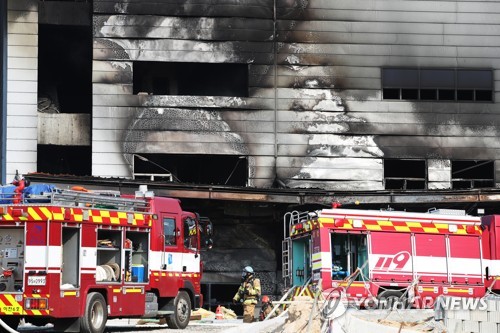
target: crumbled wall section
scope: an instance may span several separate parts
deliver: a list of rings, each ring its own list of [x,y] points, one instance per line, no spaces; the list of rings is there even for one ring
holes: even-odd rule
[[[37,65],[38,39],[37,35],[38,27],[38,6],[36,0],[8,0],[8,10],[7,37],[8,41],[7,56],[7,131],[6,154],[6,180],[10,182],[13,178],[17,170],[22,173],[37,171],[37,128],[38,124],[37,111]]]

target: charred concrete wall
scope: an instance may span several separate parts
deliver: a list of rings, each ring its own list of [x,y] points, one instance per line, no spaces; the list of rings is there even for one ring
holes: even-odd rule
[[[109,1],[95,0],[94,4],[93,127],[93,175],[130,177],[131,154],[138,153],[241,155],[249,158],[249,186],[270,187],[277,183],[290,187],[320,188],[338,190],[379,190],[384,188],[383,160],[387,158],[427,160],[428,188],[450,188],[450,159],[497,160],[499,145],[496,139],[499,119],[497,103],[385,100],[382,95],[382,67],[436,68],[484,68],[498,71],[497,38],[500,32],[499,2],[423,1],[376,1],[366,2],[307,0],[190,1],[160,0],[143,3],[139,1]],[[248,67],[248,96],[199,96],[134,92],[134,63],[147,62],[243,64]]]

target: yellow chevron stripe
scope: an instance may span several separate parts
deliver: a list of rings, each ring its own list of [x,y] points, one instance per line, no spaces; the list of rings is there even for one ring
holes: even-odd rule
[[[34,220],[38,221],[42,220],[42,219],[33,208],[34,207],[28,207],[28,213]]]
[[[40,209],[45,216],[45,219],[52,219],[52,214],[48,208],[46,207],[41,207]]]

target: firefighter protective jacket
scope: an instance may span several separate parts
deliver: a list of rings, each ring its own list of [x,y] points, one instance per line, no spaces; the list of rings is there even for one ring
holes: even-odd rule
[[[252,276],[241,284],[237,292],[233,298],[237,302],[243,300],[243,305],[250,304],[257,304],[261,294],[261,289],[260,280]]]

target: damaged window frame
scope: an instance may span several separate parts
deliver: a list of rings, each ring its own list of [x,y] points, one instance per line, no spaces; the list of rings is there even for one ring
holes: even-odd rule
[[[427,189],[428,178],[427,171],[427,160],[423,159],[384,159],[384,188],[392,190],[423,190]],[[405,170],[411,172],[405,175],[401,174],[401,170]],[[415,171],[417,175],[421,173],[421,176],[415,176]],[[395,185],[400,184],[399,187]],[[414,163],[414,165],[410,164]]]
[[[453,189],[462,189],[485,188],[495,188],[495,160],[451,160],[451,183]],[[490,172],[490,177],[485,179],[485,176]]]
[[[215,96],[238,97],[249,97],[249,69],[248,64],[230,63],[213,63],[179,62],[141,61],[133,61],[133,94],[138,95],[194,96]]]
[[[171,154],[149,153],[133,153],[132,156],[132,172],[134,179],[149,179],[152,181],[172,181],[180,183],[203,184],[230,186],[248,186],[249,172],[249,161],[248,156],[242,155],[206,154]]]

